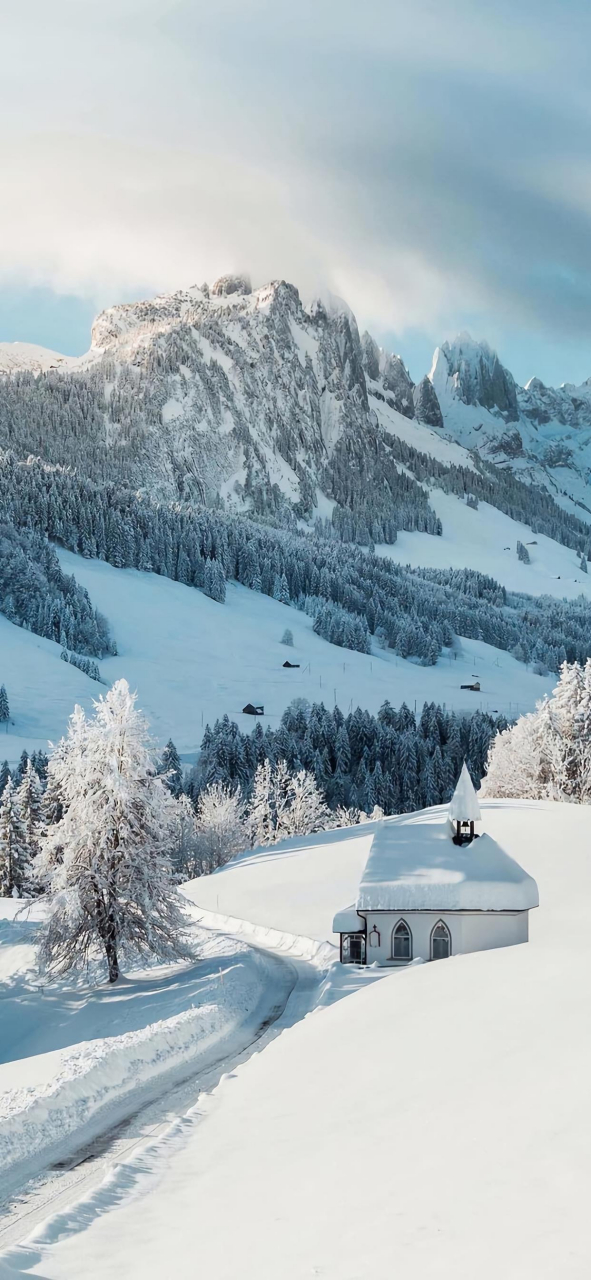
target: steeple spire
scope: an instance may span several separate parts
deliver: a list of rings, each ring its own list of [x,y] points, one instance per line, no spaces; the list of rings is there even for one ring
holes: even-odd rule
[[[464,760],[462,768],[449,808],[449,816],[451,821],[455,826],[454,842],[458,844],[469,843],[474,839],[474,823],[481,820],[481,813],[475,790]]]

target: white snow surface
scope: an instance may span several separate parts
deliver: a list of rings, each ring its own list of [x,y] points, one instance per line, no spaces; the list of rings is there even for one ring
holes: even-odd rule
[[[326,832],[304,838],[287,840],[274,845],[243,853],[210,876],[198,878],[184,887],[192,902],[200,908],[251,922],[257,925],[321,941],[339,939],[332,932],[332,921],[336,906],[355,899],[377,823],[368,824]]]
[[[26,1274],[55,1280],[103,1280],[117,1273],[134,1280],[214,1274],[217,1280],[300,1280],[311,1275],[330,1280],[361,1280],[395,1271],[429,1280],[587,1280],[591,1262],[588,1226],[591,1028],[587,1014],[590,959],[591,865],[588,849],[589,808],[574,805],[501,801],[482,804],[486,830],[539,881],[541,906],[532,916],[530,943],[411,967],[391,974],[291,1028],[229,1076],[176,1127],[129,1163],[119,1165],[90,1197],[49,1220],[26,1245],[11,1250],[1,1261],[3,1280]],[[309,891],[312,898],[327,874],[321,857]],[[303,914],[297,903],[290,918],[294,930]]]
[[[115,567],[60,550],[61,566],[88,590],[93,604],[109,618],[119,655],[98,661],[102,677],[108,686],[123,676],[138,693],[138,705],[147,714],[154,737],[162,746],[171,736],[188,763],[196,757],[205,725],[227,713],[245,732],[253,728],[253,719],[241,713],[247,701],[266,706],[262,724],[277,729],[286,706],[297,696],[340,707],[344,714],[358,705],[375,713],[386,698],[395,706],[405,701],[420,712],[424,701],[434,700],[459,711],[499,711],[510,717],[533,709],[537,701],[552,690],[556,677],[537,677],[509,654],[477,640],[460,641],[454,654],[445,652],[434,667],[421,667],[378,648],[371,656],[339,648],[314,634],[312,618],[238,584],[229,583],[224,606],[195,589],[153,574]],[[13,723],[0,738],[0,757],[15,763],[23,750],[45,749],[62,736],[76,701],[88,710],[104,689],[73,666],[60,660],[60,646],[22,629],[0,616],[0,671],[8,692]],[[480,694],[460,690],[476,674],[481,682]],[[288,650],[280,641],[286,626],[293,631],[294,648]],[[300,669],[283,669],[285,658],[300,663]]]
[[[0,342],[0,372],[6,372],[10,373],[25,370],[29,370],[36,373],[57,369],[72,371],[77,368],[85,367],[95,359],[98,353],[91,351],[80,357],[67,356],[36,344],[18,341],[12,342]]]
[[[386,556],[401,564],[429,568],[465,568],[477,570],[493,577],[508,590],[538,596],[546,594],[558,598],[574,599],[581,594],[591,597],[591,575],[581,572],[576,552],[531,529],[488,504],[480,502],[477,511],[455,496],[436,488],[429,488],[429,502],[444,525],[441,538],[420,532],[399,531],[396,544],[376,546],[378,554]],[[526,544],[531,563],[527,565],[517,559],[516,548],[517,540]]]
[[[275,975],[275,963],[244,943],[196,926],[193,937],[198,950],[198,961],[132,971],[114,987],[91,981],[47,983],[34,971],[34,939],[40,908],[16,916],[20,904],[0,899],[0,956],[2,963],[2,1036],[0,1046],[0,1171],[5,1179],[35,1171],[69,1144],[79,1144],[124,1116],[162,1081],[181,1076],[234,1037],[242,1023],[257,1027],[285,977]]]
[[[336,933],[364,931],[365,927],[365,922],[363,918],[359,916],[354,906],[350,906],[339,911],[335,914],[333,922],[333,928]]]
[[[466,846],[453,844],[451,825],[444,810],[437,808],[385,820],[377,826],[359,888],[356,905],[359,910],[385,910],[396,911],[445,910],[522,911],[539,905],[536,881],[486,832]]]

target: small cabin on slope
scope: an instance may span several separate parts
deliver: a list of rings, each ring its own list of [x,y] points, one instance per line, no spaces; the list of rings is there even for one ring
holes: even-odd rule
[[[475,835],[474,824],[481,819],[478,802],[468,772],[463,771],[447,815],[432,809],[383,820],[375,832],[355,905],[336,914],[332,928],[340,935],[341,962],[399,967],[419,958],[426,961],[528,941],[528,911],[538,905],[537,882],[486,833]]]

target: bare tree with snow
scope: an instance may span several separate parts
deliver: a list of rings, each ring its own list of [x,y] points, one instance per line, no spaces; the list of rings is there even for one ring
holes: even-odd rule
[[[102,953],[106,959],[110,983],[118,980],[122,957],[153,956],[166,960],[192,957],[186,934],[188,921],[173,883],[169,851],[174,838],[175,802],[156,773],[147,727],[125,680],[118,680],[106,696],[95,703],[95,716],[88,722],[78,707],[72,719],[66,747],[60,753],[58,772],[65,814],[44,836],[41,862],[49,879],[46,892],[49,910],[41,941],[41,959],[50,972],[58,976]],[[53,860],[57,849],[61,860]]]
[[[302,770],[295,774],[290,774],[285,761],[280,759],[274,767],[266,759],[256,771],[247,822],[250,842],[253,846],[271,844],[294,835],[308,834],[327,829],[334,825],[334,816],[329,809],[312,773]]]
[[[207,874],[225,863],[248,845],[248,838],[244,821],[244,805],[239,791],[233,791],[219,783],[213,783],[202,792],[199,798],[196,819],[196,848],[202,871]]]
[[[275,839],[280,840],[290,836],[311,834],[326,829],[334,824],[334,818],[326,803],[324,796],[317,785],[313,774],[304,769],[289,778],[286,802],[276,824]]]
[[[202,873],[200,851],[200,843],[194,806],[189,796],[183,793],[176,799],[175,814],[174,839],[170,852],[174,871],[175,881],[180,882],[194,878]]]
[[[567,802],[589,802],[591,798],[591,661],[587,661],[584,669],[577,663],[563,664],[559,682],[551,697],[544,700],[535,712],[519,718],[515,725],[499,733],[491,745],[481,792],[484,797],[543,798]]]
[[[247,821],[247,827],[250,844],[254,847],[272,843],[274,839],[275,824],[272,797],[273,782],[271,762],[266,758],[258,767],[255,774]]]

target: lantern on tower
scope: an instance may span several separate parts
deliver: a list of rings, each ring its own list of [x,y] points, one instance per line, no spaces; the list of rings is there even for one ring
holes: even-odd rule
[[[454,843],[460,845],[471,843],[475,837],[474,824],[481,819],[481,814],[476,793],[465,762],[464,763],[449,808],[449,817],[454,830],[453,839]]]

